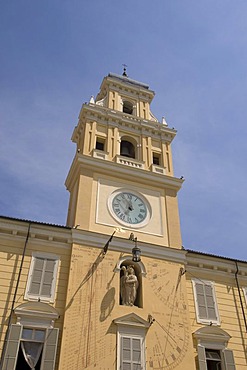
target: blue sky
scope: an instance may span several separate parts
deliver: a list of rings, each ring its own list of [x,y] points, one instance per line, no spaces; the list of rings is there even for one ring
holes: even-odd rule
[[[247,151],[247,76],[247,0],[154,0],[96,1],[70,0],[11,0],[0,5],[0,160],[0,214],[8,216],[65,225],[67,212],[68,196],[64,183],[75,149],[70,140],[82,103],[98,93],[102,78],[110,72],[122,74],[122,63],[128,64],[128,73],[131,78],[147,83],[156,93],[152,106],[153,113],[160,119],[165,116],[169,125],[177,129],[178,133],[173,145],[175,173],[179,178],[182,174],[186,180],[179,196],[183,244],[185,248],[247,260],[247,213],[246,171]]]

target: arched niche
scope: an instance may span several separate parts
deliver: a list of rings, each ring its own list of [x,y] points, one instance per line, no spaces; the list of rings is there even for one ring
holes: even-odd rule
[[[132,115],[134,112],[134,107],[133,103],[127,100],[123,100],[123,113],[126,113]]]
[[[122,298],[121,292],[123,288],[123,280],[126,270],[128,271],[130,267],[132,267],[134,271],[135,276],[137,277],[138,285],[136,296],[136,298],[133,305],[142,308],[143,306],[143,276],[146,276],[146,270],[144,265],[141,261],[139,262],[133,262],[132,260],[132,256],[128,255],[123,257],[119,260],[117,265],[114,271],[119,273],[119,303],[120,305],[124,305],[123,300],[123,296]]]
[[[131,137],[127,136],[123,136],[122,138],[121,136],[120,151],[120,155],[123,156],[130,158],[137,159],[137,142]]]

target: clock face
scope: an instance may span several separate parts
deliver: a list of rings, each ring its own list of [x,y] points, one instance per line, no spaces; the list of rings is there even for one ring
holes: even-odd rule
[[[145,225],[148,222],[150,213],[147,201],[140,195],[136,193],[122,190],[124,191],[118,191],[111,194],[109,201],[109,207],[113,216],[118,219],[119,222],[125,225],[136,227],[140,227]]]

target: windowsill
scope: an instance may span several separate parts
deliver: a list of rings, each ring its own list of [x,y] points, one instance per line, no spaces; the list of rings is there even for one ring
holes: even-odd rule
[[[206,325],[211,326],[218,326],[222,325],[220,323],[220,321],[211,320],[205,319],[198,319],[197,317],[197,323]]]
[[[27,295],[29,296],[25,296],[24,299],[31,302],[35,302],[48,303],[54,303],[55,299],[54,301],[54,298],[49,298],[32,296]]]
[[[101,150],[95,149],[93,151],[93,157],[96,158],[100,159],[107,160],[108,158],[109,153]]]

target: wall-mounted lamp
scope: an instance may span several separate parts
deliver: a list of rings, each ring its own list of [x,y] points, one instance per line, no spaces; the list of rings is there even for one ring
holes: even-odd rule
[[[134,248],[132,250],[132,261],[135,262],[140,262],[141,260],[141,250],[137,245],[137,238],[136,236],[135,238],[133,233],[131,233],[129,239],[130,240],[134,242],[135,244]]]

